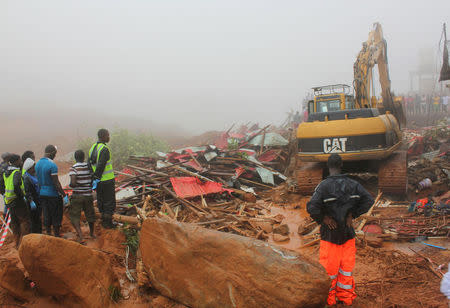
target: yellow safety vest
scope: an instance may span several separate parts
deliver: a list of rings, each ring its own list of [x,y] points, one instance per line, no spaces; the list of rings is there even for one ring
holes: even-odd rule
[[[108,146],[106,144],[102,143],[95,143],[91,148],[89,152],[89,159],[91,162],[91,156],[96,146],[97,148],[97,154],[96,163],[91,165],[94,172],[96,171],[97,164],[99,160],[100,154],[103,148],[105,147],[109,150],[110,155],[109,159],[106,164],[100,180],[101,181],[105,181],[109,180],[114,179],[114,172],[111,159],[112,155],[110,150]]]
[[[13,200],[17,198],[17,196],[14,191],[14,181],[13,183],[14,176],[16,172],[19,172],[19,169],[15,169],[7,178],[5,172],[3,175],[5,190],[4,199],[6,204],[10,204]],[[21,183],[20,187],[24,195],[25,195],[25,191],[23,181],[21,177]]]

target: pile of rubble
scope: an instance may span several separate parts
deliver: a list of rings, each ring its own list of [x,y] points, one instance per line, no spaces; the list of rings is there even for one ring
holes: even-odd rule
[[[443,123],[436,126],[424,128],[420,130],[407,130],[405,133],[405,140],[408,146],[408,187],[411,192],[415,191],[416,193],[422,190],[440,186],[445,187],[449,187],[450,171],[450,127]]]
[[[256,202],[260,192],[271,189],[287,180],[283,173],[289,163],[288,154],[289,142],[280,134],[271,130],[267,127],[245,133],[224,132],[217,138],[214,145],[187,147],[167,153],[157,153],[159,157],[130,157],[130,164],[120,171],[116,171],[119,176],[117,186],[117,212],[122,215],[121,220],[131,222],[125,216],[136,216],[141,220],[150,217],[167,217],[176,221],[189,222],[214,229],[257,238],[265,238],[272,229],[272,225],[279,223],[280,217],[272,217],[263,202]]]
[[[384,241],[407,241],[411,242],[418,241],[424,241],[428,239],[447,239],[450,234],[450,191],[437,197],[420,199],[413,203],[406,202],[392,201],[386,198],[383,198],[381,193],[378,195],[374,204],[368,212],[354,221],[355,230],[359,239],[372,247],[382,247]],[[319,226],[307,217],[298,228],[298,233],[302,237],[303,243],[302,248],[314,245],[320,241]]]
[[[406,202],[395,202],[384,200],[375,205],[371,215],[363,215],[366,225],[362,228],[365,236],[373,237],[369,239],[371,246],[381,246],[381,241],[407,241],[411,242],[418,241],[423,241],[429,239],[447,239],[450,233],[450,208],[449,204],[450,198],[450,193],[444,195],[435,199],[436,203],[425,199],[419,200],[410,204]]]

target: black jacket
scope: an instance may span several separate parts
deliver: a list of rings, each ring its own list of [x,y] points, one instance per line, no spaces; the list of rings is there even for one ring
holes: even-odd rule
[[[367,212],[370,208],[374,201],[371,195],[357,182],[344,175],[334,175],[329,177],[321,182],[317,187],[311,199],[307,205],[307,211],[316,222],[322,225],[320,229],[321,239],[332,243],[340,245],[355,237],[355,232],[353,228],[346,226],[346,219],[350,212],[354,219]],[[325,215],[329,216],[335,220],[337,224],[337,228],[332,230],[322,223],[323,219]]]
[[[88,164],[91,170],[93,170],[91,165],[96,165],[96,170],[93,174],[94,179],[101,179],[103,172],[107,162],[110,158],[110,153],[107,147],[103,147],[103,149],[101,150],[98,162],[97,161],[97,156],[98,154],[97,149],[98,145],[102,142],[97,142],[96,146],[93,150],[88,160]]]
[[[17,197],[15,198],[18,200],[22,200],[24,199],[24,195],[21,188],[22,180],[21,170],[17,168],[10,166],[9,166],[7,170],[3,174],[7,177],[11,175],[11,173],[15,170],[19,170],[14,175],[13,179],[14,191]],[[0,194],[4,195],[6,187],[5,186],[3,175],[0,178]],[[12,203],[11,205],[10,203],[9,207],[13,207]]]

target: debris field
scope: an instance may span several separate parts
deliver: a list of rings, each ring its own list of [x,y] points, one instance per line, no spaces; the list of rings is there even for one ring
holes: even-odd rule
[[[292,132],[268,126],[236,129],[215,134],[206,142],[149,157],[132,156],[125,167],[117,171],[116,187],[117,209],[114,218],[119,226],[113,230],[105,230],[97,225],[98,239],[88,239],[86,247],[75,242],[73,230],[65,216],[63,226],[64,239],[37,234],[26,235],[18,252],[13,248],[12,237],[8,237],[0,255],[0,305],[20,307],[145,307],[260,307],[269,302],[271,307],[319,306],[327,295],[328,277],[318,263],[319,226],[311,220],[306,212],[306,204],[310,196],[302,196],[293,189],[290,166],[295,159]],[[408,146],[408,195],[403,197],[380,194],[372,182],[359,179],[369,190],[376,193],[376,201],[368,213],[354,221],[358,246],[355,273],[357,298],[352,307],[448,307],[446,299],[439,291],[439,284],[450,260],[448,239],[450,234],[449,149],[449,127],[439,126],[407,132],[405,142]],[[305,267],[312,268],[314,276],[301,271]],[[311,288],[299,281],[310,281]],[[87,234],[87,224],[82,228]]]

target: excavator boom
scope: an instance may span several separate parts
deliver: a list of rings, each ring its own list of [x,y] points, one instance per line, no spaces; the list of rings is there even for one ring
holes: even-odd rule
[[[360,108],[374,108],[379,107],[373,93],[371,93],[371,88],[373,81],[373,67],[378,64],[379,79],[384,110],[392,113],[401,125],[405,125],[406,119],[401,104],[394,101],[391,91],[391,83],[389,75],[387,51],[387,43],[383,36],[382,28],[379,23],[375,23],[374,28],[369,34],[368,40],[363,43],[363,48],[359,53],[356,61],[354,65],[354,84],[356,106]]]

